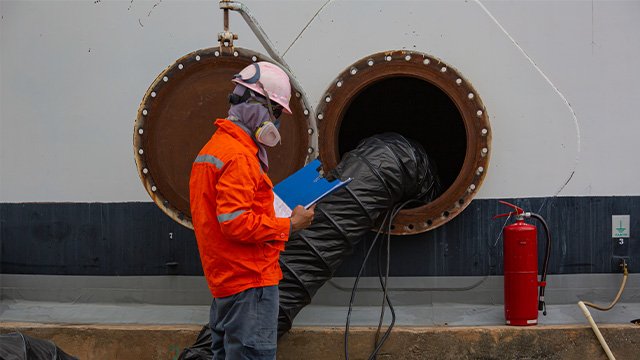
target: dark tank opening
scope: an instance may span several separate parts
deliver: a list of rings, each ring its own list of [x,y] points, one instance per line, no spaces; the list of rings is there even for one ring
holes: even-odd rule
[[[441,183],[441,193],[447,190],[453,183],[461,171],[465,157],[467,142],[465,127],[462,116],[454,103],[441,89],[427,81],[411,77],[393,77],[376,82],[367,87],[354,97],[353,101],[349,104],[341,123],[339,132],[338,145],[340,157],[357,146],[359,141],[372,135],[387,132],[395,132],[419,142],[425,149],[427,153],[436,163]]]
[[[463,211],[470,203],[484,180],[490,156],[491,131],[488,116],[480,97],[467,78],[441,60],[424,53],[401,50],[372,54],[354,63],[337,76],[325,92],[317,110],[317,118],[319,126],[319,157],[329,171],[339,163],[341,157],[347,152],[355,148],[360,140],[383,132],[396,132],[421,144],[437,165],[441,183],[440,195],[427,204],[413,208],[401,210],[393,221],[392,234],[414,234],[434,229],[446,223]]]

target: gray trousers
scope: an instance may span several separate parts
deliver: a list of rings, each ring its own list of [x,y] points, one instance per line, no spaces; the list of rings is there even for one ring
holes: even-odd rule
[[[223,298],[214,298],[211,306],[209,327],[211,328],[213,360],[234,359],[255,359],[264,360],[276,358],[277,336],[277,324],[279,304],[278,285],[264,287],[252,288],[231,296]]]

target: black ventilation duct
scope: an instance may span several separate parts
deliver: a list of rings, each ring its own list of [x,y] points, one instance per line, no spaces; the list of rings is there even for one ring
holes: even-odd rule
[[[0,335],[0,359],[7,360],[78,360],[77,358],[67,354],[59,348],[51,341],[43,340],[28,336],[20,332],[14,332]]]
[[[278,330],[279,337],[291,328],[293,320],[302,308],[310,303],[313,296],[331,278],[338,267],[352,252],[355,246],[365,234],[375,227],[379,217],[391,209],[397,204],[414,198],[426,204],[439,195],[439,182],[435,167],[420,144],[395,133],[386,133],[367,138],[361,141],[356,149],[347,153],[339,164],[327,175],[328,179],[353,179],[346,187],[332,194],[319,202],[315,210],[315,217],[309,228],[293,233],[286,245],[286,249],[280,256],[280,263],[283,273],[283,278],[280,282],[280,306]]]

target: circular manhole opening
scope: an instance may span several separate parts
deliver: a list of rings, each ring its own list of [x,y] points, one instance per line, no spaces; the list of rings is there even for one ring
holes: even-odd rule
[[[186,227],[192,228],[189,195],[189,182],[192,164],[198,153],[216,130],[214,123],[218,118],[225,118],[228,114],[227,94],[231,93],[236,85],[231,82],[232,76],[253,62],[269,60],[259,53],[239,48],[216,47],[195,51],[177,60],[158,76],[147,91],[140,106],[134,128],[134,154],[140,177],[147,191],[156,204],[169,216]],[[302,167],[306,162],[316,133],[310,131],[312,119],[302,97],[302,91],[293,85],[290,105],[293,115],[283,114],[281,120],[282,145],[267,149],[270,164],[268,176],[276,184]]]
[[[395,132],[419,142],[437,166],[441,184],[441,193],[435,200],[426,205],[401,211],[395,219],[392,232],[396,234],[420,233],[437,227],[451,220],[469,204],[484,180],[489,159],[491,136],[489,121],[482,101],[473,87],[458,71],[439,60],[422,53],[402,51],[375,54],[360,60],[343,71],[327,90],[317,111],[320,134],[320,157],[329,171],[336,166],[344,154],[355,148],[360,140],[378,133]]]

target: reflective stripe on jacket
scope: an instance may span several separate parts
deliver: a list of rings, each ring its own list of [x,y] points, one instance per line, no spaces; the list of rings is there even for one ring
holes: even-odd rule
[[[215,124],[219,128],[201,151],[193,164],[190,181],[190,201],[193,223],[205,276],[212,294],[216,298],[229,296],[254,287],[277,285],[283,276],[278,263],[279,252],[284,250],[284,241],[288,240],[290,228],[290,218],[276,218],[273,206],[273,185],[268,177],[262,170],[257,156],[258,148],[249,135],[231,121],[224,119],[218,119]]]

